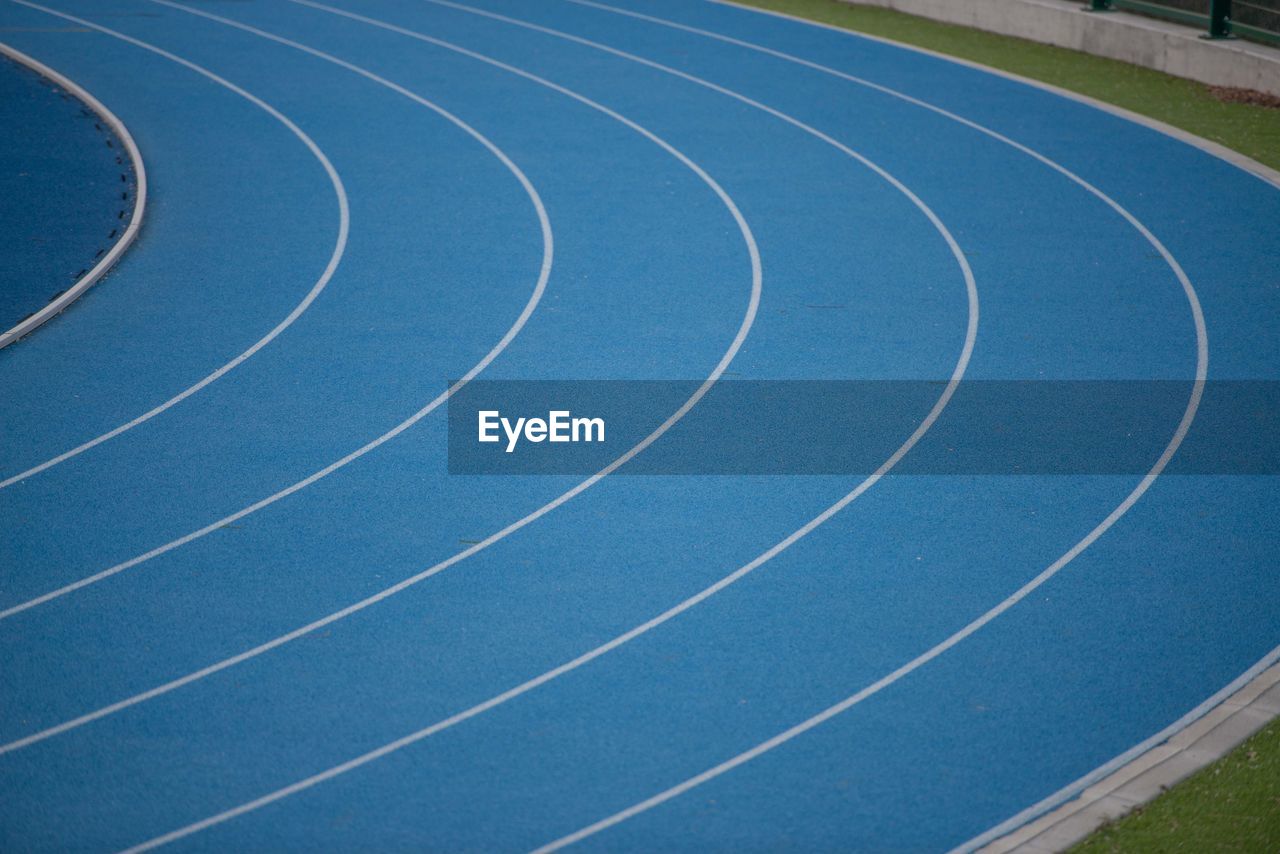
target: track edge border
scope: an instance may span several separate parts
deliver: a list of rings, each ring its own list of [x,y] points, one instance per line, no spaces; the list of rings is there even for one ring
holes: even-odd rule
[[[101,102],[81,86],[63,74],[8,44],[0,41],[0,54],[30,69],[63,89],[93,110],[120,140],[131,163],[136,182],[133,211],[125,231],[97,263],[84,275],[51,302],[7,331],[0,332],[0,350],[27,335],[63,311],[104,276],[118,261],[135,240],[142,224],[147,200],[147,178],[141,152],[125,124]]]

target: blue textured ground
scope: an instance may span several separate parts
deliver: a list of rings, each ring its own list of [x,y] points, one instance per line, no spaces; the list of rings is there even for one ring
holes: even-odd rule
[[[11,850],[123,848],[183,829],[175,845],[201,849],[510,850],[540,847],[665,792],[675,795],[581,841],[598,849],[948,849],[983,833],[1174,722],[1280,645],[1275,477],[1159,478],[1112,528],[1008,612],[841,714],[684,792],[668,791],[863,690],[960,631],[1059,559],[1132,494],[1139,477],[887,477],[793,546],[688,610],[568,671],[555,671],[726,577],[799,529],[859,483],[855,478],[607,477],[509,536],[378,602],[237,663],[230,660],[438,564],[569,491],[580,478],[448,477],[443,407],[359,459],[277,502],[138,563],[129,563],[300,481],[403,422],[484,357],[514,324],[536,287],[546,248],[532,197],[493,151],[424,105],[341,66],[239,28],[145,0],[51,0],[58,11],[157,47],[224,77],[287,116],[330,159],[350,201],[350,237],[332,279],[304,313],[247,361],[150,420],[1,490],[0,847]],[[659,69],[552,35],[421,0],[333,0],[334,4],[499,60],[510,68],[289,0],[193,3],[363,67],[458,115],[512,160],[544,202],[555,250],[545,296],[484,377],[703,379],[727,353],[752,304],[751,233],[764,268],[758,313],[726,377],[948,379],[961,356],[971,309],[961,267],[936,226],[881,174],[775,115]],[[266,336],[313,288],[340,241],[339,197],[319,158],[282,122],[244,95],[108,31],[3,0],[4,39],[87,86],[132,129],[155,193],[143,234],[111,279],[21,347],[0,351],[0,479],[29,470],[167,402]],[[1167,258],[1112,206],[1025,151],[904,98],[725,41],[569,2],[475,1],[484,8],[600,43],[715,83],[812,126],[888,171],[933,210],[971,264],[981,310],[968,378],[1193,378],[1198,336],[1188,297]],[[1203,303],[1210,378],[1280,379],[1280,290],[1276,286],[1280,189],[1171,137],[1033,87],[893,46],[729,6],[673,0],[618,0],[627,7],[786,52],[922,100],[1008,137],[1093,183],[1169,249]],[[720,185],[750,228],[746,232],[695,166]],[[114,574],[42,602],[42,595],[126,564]],[[599,103],[614,116],[516,72],[522,70]],[[384,755],[366,755],[414,732],[425,737]],[[543,674],[553,677],[505,700],[503,693]]]
[[[7,331],[73,284],[105,253],[124,229],[133,210],[131,168],[118,142],[87,107],[31,70],[6,57],[0,56],[0,222],[5,222],[4,264],[0,266],[0,332]]]

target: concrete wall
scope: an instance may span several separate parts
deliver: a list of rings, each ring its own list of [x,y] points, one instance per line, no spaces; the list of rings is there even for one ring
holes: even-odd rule
[[[878,6],[949,23],[959,24],[1120,60],[1214,85],[1248,88],[1280,96],[1280,50],[1239,40],[1211,41],[1199,38],[1201,30],[1121,12],[1095,13],[1084,11],[1085,0],[844,0],[862,5]]]

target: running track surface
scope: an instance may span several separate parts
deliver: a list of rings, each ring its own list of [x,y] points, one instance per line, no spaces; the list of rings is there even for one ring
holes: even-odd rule
[[[672,0],[617,0],[619,7],[684,27],[580,3],[478,0],[469,8],[416,0],[198,2],[186,8],[141,0],[51,0],[47,9],[4,0],[3,39],[93,91],[134,133],[155,194],[140,237],[109,280],[23,344],[0,353],[4,545],[0,597],[0,848],[112,850],[151,842],[195,849],[513,850],[573,842],[596,850],[841,848],[946,850],[977,838],[1185,716],[1280,645],[1274,477],[947,477],[447,477],[442,391],[455,378],[768,378],[1275,379],[1280,372],[1279,189],[1156,130],[1025,84],[898,47],[730,6]]]

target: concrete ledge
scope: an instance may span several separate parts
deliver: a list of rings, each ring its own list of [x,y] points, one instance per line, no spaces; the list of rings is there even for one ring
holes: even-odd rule
[[[1085,0],[842,0],[853,3],[887,8],[947,23],[957,24],[1115,59],[1213,85],[1246,88],[1280,96],[1280,50],[1239,40],[1211,41],[1200,38],[1201,30],[1122,12],[1094,13],[1084,11]]]

